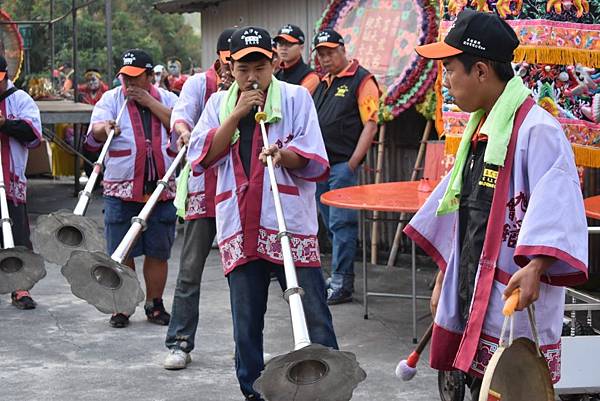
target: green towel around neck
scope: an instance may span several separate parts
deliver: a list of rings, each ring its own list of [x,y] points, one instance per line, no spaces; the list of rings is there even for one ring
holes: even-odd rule
[[[273,75],[268,89],[263,112],[264,111],[267,115],[266,123],[275,123],[282,120],[280,83]],[[222,122],[232,113],[237,103],[239,95],[239,85],[235,81],[228,90],[220,108],[219,119]],[[236,128],[231,140],[232,146],[239,138],[239,129]]]
[[[176,195],[173,203],[176,208],[176,212],[177,216],[184,218],[186,213],[186,204],[188,192],[188,185],[189,177],[191,170],[191,166],[189,162],[186,162],[177,179]]]
[[[515,76],[509,81],[480,129],[480,133],[487,135],[488,141],[484,156],[484,163],[503,166],[512,132],[516,113],[519,108],[531,93],[519,76]],[[435,214],[441,216],[458,210],[462,186],[462,174],[468,155],[472,137],[485,113],[481,108],[471,114],[467,125],[463,133],[447,188]]]

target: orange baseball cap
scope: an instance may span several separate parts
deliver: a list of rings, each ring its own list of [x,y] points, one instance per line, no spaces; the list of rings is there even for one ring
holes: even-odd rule
[[[430,59],[443,59],[465,53],[491,60],[502,62],[509,62],[513,60],[514,50],[519,46],[519,40],[511,26],[494,13],[479,12],[468,8],[459,13],[452,27],[443,41],[415,47],[416,52],[423,57]]]
[[[230,46],[230,58],[235,61],[239,60],[249,54],[254,53],[260,53],[271,59],[273,58],[272,41],[269,33],[265,29],[258,27],[245,27],[235,31],[231,37]]]
[[[315,37],[313,43],[315,49],[319,47],[323,47],[336,48],[345,44],[343,37],[339,33],[332,29],[326,29],[319,32]]]
[[[122,57],[122,65],[120,69],[118,74],[122,74],[134,77],[136,77],[147,71],[153,69],[153,61],[150,55],[144,51],[140,49],[130,49],[125,52]]]
[[[290,43],[297,44],[304,44],[305,40],[305,37],[303,32],[297,25],[287,24],[280,28],[277,34],[274,39],[276,43],[280,39]]]

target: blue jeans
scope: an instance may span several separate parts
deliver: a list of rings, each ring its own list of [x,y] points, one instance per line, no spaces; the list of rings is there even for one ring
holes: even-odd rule
[[[259,394],[252,387],[254,382],[259,376],[264,367],[263,350],[263,339],[264,317],[267,307],[268,291],[271,271],[275,274],[282,289],[286,288],[285,283],[285,276],[283,266],[268,262],[264,260],[255,260],[236,268],[227,276],[230,289],[230,298],[233,322],[233,328],[235,344],[236,372],[242,393],[246,396],[254,395],[260,400]],[[299,285],[304,289],[305,293],[302,300],[311,342],[338,349],[338,346],[329,309],[326,303],[326,292],[324,279],[320,268],[296,268]]]
[[[147,227],[138,237],[128,253],[128,258],[133,258],[143,255],[165,261],[169,259],[175,235],[176,211],[172,201],[158,201],[146,221]],[[131,226],[131,219],[140,213],[146,203],[124,201],[116,197],[104,196],[104,230],[107,243],[107,252],[110,256],[117,248]]]
[[[327,229],[329,238],[332,243],[332,275],[331,288],[335,290],[342,289],[352,294],[354,287],[354,261],[357,249],[358,229],[358,212],[354,210],[326,206],[320,202],[320,196],[324,193],[334,189],[349,187],[358,185],[358,173],[350,170],[347,162],[343,162],[332,165],[328,180],[317,183],[316,195],[320,213]]]
[[[200,218],[195,220],[186,221],[179,269],[172,307],[171,316],[165,343],[167,349],[178,348],[190,353],[194,348],[194,341],[199,319],[199,307],[201,280],[206,259],[210,252],[216,232],[215,218]]]

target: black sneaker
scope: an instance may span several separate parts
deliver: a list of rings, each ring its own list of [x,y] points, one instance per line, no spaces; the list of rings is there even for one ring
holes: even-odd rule
[[[119,313],[112,316],[111,317],[109,321],[110,326],[114,328],[124,328],[128,326],[129,324],[129,317],[123,313]]]
[[[165,326],[169,324],[170,320],[170,314],[167,313],[164,307],[162,299],[156,297],[151,305],[145,305],[144,307],[147,318],[148,321],[152,323]]]
[[[31,297],[29,291],[20,290],[11,293],[11,303],[17,308],[23,310],[28,310],[36,308],[36,303]]]
[[[339,289],[335,290],[332,290],[327,299],[327,304],[329,305],[333,305],[345,303],[349,303],[353,301],[352,293],[343,289]]]

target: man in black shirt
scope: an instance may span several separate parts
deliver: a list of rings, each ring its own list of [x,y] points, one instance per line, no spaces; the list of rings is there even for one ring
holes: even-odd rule
[[[303,61],[302,56],[304,49],[305,36],[302,30],[295,25],[287,24],[280,28],[277,35],[274,39],[277,46],[277,55],[280,61],[279,69],[275,75],[277,79],[290,83],[303,86],[308,89],[311,94],[313,94],[320,81],[319,76]]]

